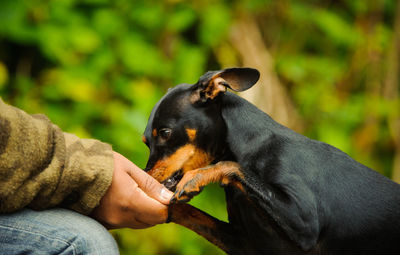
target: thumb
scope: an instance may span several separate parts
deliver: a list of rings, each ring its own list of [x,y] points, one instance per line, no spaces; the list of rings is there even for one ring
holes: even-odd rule
[[[160,202],[164,204],[168,204],[171,199],[173,195],[173,193],[167,189],[160,183],[155,179],[144,171],[135,165],[133,164],[130,171],[129,172],[130,176],[136,181],[138,185],[147,195]]]

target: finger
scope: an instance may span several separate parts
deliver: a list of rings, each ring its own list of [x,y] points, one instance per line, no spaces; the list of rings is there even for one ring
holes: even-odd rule
[[[129,173],[133,179],[137,182],[140,188],[151,197],[160,202],[164,204],[168,204],[172,197],[173,193],[167,189],[161,184],[151,176],[149,175],[141,169],[132,163]]]
[[[131,206],[133,211],[135,212],[135,220],[138,224],[147,225],[154,225],[162,223],[165,223],[168,217],[168,207],[158,201],[147,195],[144,191],[139,188],[138,187],[132,195],[133,196],[131,200],[133,202]]]
[[[117,164],[122,168],[137,182],[140,188],[144,191],[150,196],[160,202],[164,204],[169,204],[169,202],[172,197],[173,193],[167,189],[161,184],[129,160],[122,155],[114,151],[115,164]]]

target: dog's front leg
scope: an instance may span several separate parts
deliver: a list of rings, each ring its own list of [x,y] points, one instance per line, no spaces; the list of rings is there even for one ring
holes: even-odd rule
[[[220,248],[224,251],[229,254],[235,254],[240,248],[239,240],[236,240],[235,236],[238,236],[237,231],[231,224],[221,221],[202,211],[188,204],[184,203],[179,203],[175,204],[171,204],[169,207],[169,222],[173,222],[183,226],[193,231],[202,236],[212,243]]]
[[[171,201],[174,202],[187,202],[194,196],[201,192],[201,191],[207,184],[212,183],[219,183],[222,185],[232,185],[244,192],[245,192],[242,182],[244,178],[242,173],[240,170],[240,166],[238,163],[230,161],[221,161],[216,164],[186,172],[182,179],[178,184],[174,195]]]

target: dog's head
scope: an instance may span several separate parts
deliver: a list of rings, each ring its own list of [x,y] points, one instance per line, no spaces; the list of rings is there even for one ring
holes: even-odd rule
[[[203,75],[196,84],[181,84],[171,89],[167,93],[156,105],[153,109],[143,136],[143,140],[150,149],[150,156],[146,167],[146,171],[169,189],[173,191],[183,175],[187,171],[207,166],[223,154],[225,143],[225,125],[221,115],[222,97],[227,88],[237,91],[243,91],[253,86],[259,78],[259,71],[249,68],[231,68],[220,71],[210,71]]]

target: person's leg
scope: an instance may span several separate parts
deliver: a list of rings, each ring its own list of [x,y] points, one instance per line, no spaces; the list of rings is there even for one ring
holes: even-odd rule
[[[104,227],[96,221],[88,217],[69,210],[57,208],[43,211],[35,211],[27,209],[11,214],[0,214],[0,254],[5,254],[9,255],[18,254],[44,254],[48,255],[53,254],[72,254],[76,255],[81,254],[106,254],[108,255],[119,254],[117,245],[114,239]]]

